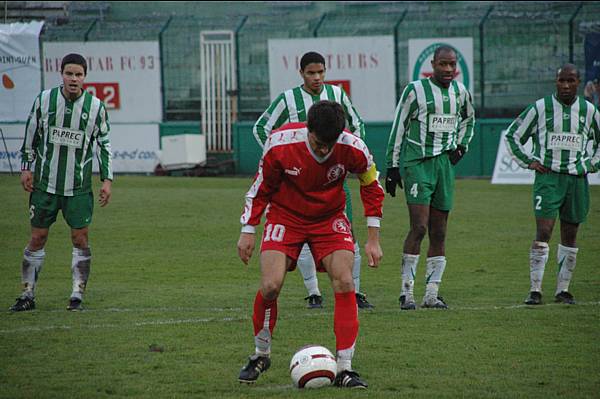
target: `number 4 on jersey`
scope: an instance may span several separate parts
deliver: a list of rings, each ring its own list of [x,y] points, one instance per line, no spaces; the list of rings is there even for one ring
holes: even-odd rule
[[[418,183],[414,183],[411,188],[409,192],[415,199],[418,195]]]

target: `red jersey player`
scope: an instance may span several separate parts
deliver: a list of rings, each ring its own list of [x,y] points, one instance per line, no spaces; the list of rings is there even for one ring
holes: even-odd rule
[[[243,227],[238,243],[238,250],[241,260],[247,265],[255,247],[255,228],[266,208],[266,219],[261,246],[261,283],[255,299],[253,317],[256,352],[240,372],[239,382],[254,383],[262,372],[270,367],[271,338],[277,317],[277,299],[287,271],[293,270],[302,246],[306,241],[311,248],[318,270],[329,273],[335,295],[334,324],[338,369],[334,384],[340,387],[363,388],[368,386],[350,366],[358,330],[357,306],[352,276],[352,270],[354,245],[349,223],[344,213],[345,201],[343,183],[347,173],[358,173],[361,187],[360,191],[368,226],[368,238],[365,248],[369,266],[377,267],[383,255],[379,242],[379,228],[382,211],[384,192],[377,179],[377,172],[367,147],[361,139],[343,131],[345,125],[344,112],[339,104],[329,101],[321,101],[311,106],[306,123],[290,123],[275,132],[267,140],[254,182],[247,194],[241,221]]]

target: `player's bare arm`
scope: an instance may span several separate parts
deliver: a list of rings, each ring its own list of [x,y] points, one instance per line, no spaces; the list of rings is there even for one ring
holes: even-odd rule
[[[112,190],[112,181],[107,179],[105,181],[104,179],[99,195],[99,200],[101,207],[103,207],[107,205],[110,201],[110,200],[112,193],[111,188]]]
[[[253,253],[255,245],[255,233],[244,233],[242,232],[238,241],[237,248],[238,246],[238,254],[243,263],[247,265]]]
[[[21,173],[20,179],[23,189],[28,192],[33,192],[33,181],[32,172],[28,170],[23,170]]]
[[[368,266],[374,268],[378,267],[383,255],[379,240],[379,227],[368,227],[368,234],[367,241],[365,245],[365,252],[367,256],[368,260]]]
[[[552,170],[544,166],[539,162],[538,161],[534,161],[529,164],[528,168],[536,171],[543,174],[548,173]]]

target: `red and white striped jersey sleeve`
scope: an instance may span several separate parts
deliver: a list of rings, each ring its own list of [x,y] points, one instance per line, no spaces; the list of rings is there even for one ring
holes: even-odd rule
[[[385,195],[384,191],[378,180],[379,171],[377,172],[375,164],[366,144],[361,140],[353,136],[347,134],[339,141],[350,148],[353,154],[355,161],[353,166],[349,171],[356,174],[360,182],[360,194],[364,209],[364,214],[367,219],[368,226],[379,227],[380,221],[382,217],[383,202]]]
[[[270,149],[272,148],[270,144],[270,136],[266,142],[263,156],[260,161],[258,170],[253,183],[245,197],[245,203],[242,215],[240,221],[243,226],[242,232],[253,233],[256,225],[260,224],[261,217],[270,201],[271,196],[278,190],[282,180],[282,173],[274,154]]]

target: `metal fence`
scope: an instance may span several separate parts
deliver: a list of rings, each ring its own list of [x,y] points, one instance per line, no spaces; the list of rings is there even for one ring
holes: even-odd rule
[[[580,67],[584,65],[583,41],[586,33],[600,30],[600,2],[426,2],[344,2],[99,2],[104,6],[96,12],[91,5],[81,11],[74,7],[67,24],[48,24],[42,35],[42,41],[103,40],[160,40],[165,120],[200,120],[201,76],[199,33],[204,30],[230,30],[235,32],[236,46],[238,116],[239,120],[255,120],[270,103],[267,39],[286,38],[381,35],[386,34],[395,36],[396,52],[397,94],[408,82],[408,39],[413,38],[471,36],[474,42],[475,96],[478,113],[482,116],[512,116],[516,110],[553,90],[555,68],[570,60]],[[95,2],[70,2],[72,7],[78,4]]]

